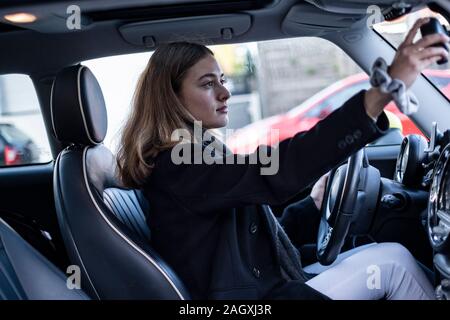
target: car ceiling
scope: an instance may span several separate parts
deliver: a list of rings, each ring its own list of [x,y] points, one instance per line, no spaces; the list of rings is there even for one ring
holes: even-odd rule
[[[380,6],[384,12],[400,1],[386,0],[371,1],[367,0],[247,0],[236,1],[214,0],[98,0],[73,1],[17,0],[13,1],[3,0],[0,5],[0,73],[23,73],[38,75],[53,74],[61,68],[81,61],[99,57],[152,50],[160,43],[167,41],[182,40],[201,40],[207,44],[221,44],[265,40],[297,36],[320,36],[327,32],[333,32],[353,27],[365,17],[368,5],[375,4]],[[79,6],[81,14],[81,30],[69,30],[66,25],[68,7],[75,4]],[[4,19],[5,15],[19,12],[33,13],[38,18],[35,22],[27,24],[13,24]],[[407,7],[417,8],[429,1],[403,0]]]

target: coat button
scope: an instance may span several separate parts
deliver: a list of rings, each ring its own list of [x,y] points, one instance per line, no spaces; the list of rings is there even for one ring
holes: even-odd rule
[[[353,135],[350,135],[350,134],[345,137],[345,142],[349,145],[353,144],[354,143],[354,139]]]
[[[346,148],[347,147],[347,143],[343,140],[340,140],[338,143],[338,148],[342,150]]]
[[[253,273],[256,278],[260,278],[260,270],[258,268],[254,267],[253,269]]]
[[[255,234],[256,233],[258,228],[257,224],[253,222],[254,223],[251,223],[249,230],[251,234]]]

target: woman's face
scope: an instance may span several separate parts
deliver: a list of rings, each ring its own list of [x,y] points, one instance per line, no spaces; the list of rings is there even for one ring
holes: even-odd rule
[[[213,56],[208,54],[189,69],[186,74],[182,82],[180,91],[178,96],[181,102],[190,112],[196,120],[202,121],[202,127],[209,129],[218,128],[226,126],[228,122],[228,112],[227,101],[230,97],[230,93],[224,86],[225,79],[222,71],[216,60]]]

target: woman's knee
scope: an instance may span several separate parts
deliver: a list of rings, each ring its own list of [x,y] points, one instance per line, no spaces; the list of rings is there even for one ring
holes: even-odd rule
[[[373,247],[373,249],[378,251],[380,256],[395,263],[400,263],[415,260],[409,250],[400,243],[390,242],[385,243],[380,243]]]

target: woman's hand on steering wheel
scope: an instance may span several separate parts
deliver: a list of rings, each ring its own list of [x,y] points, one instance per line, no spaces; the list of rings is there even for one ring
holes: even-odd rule
[[[325,193],[325,191],[327,183],[330,173],[328,172],[317,180],[312,189],[310,195],[314,202],[318,210],[320,210],[321,209]]]

